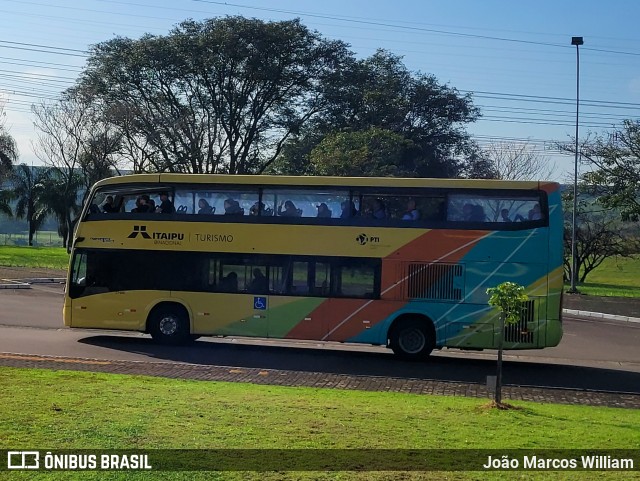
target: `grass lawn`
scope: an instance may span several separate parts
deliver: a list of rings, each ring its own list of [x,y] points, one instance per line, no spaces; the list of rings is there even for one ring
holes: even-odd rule
[[[604,259],[606,260],[587,276],[587,282],[578,285],[578,290],[585,294],[599,296],[640,297],[640,256],[635,256],[630,258],[625,258],[621,257]],[[569,284],[565,287],[569,288]]]
[[[0,265],[12,267],[29,267],[59,269],[67,269],[69,260],[69,256],[64,248],[60,247],[39,247],[17,246],[0,246]]]
[[[265,449],[359,448],[418,449],[424,448],[497,449],[594,449],[637,448],[640,444],[640,410],[635,410],[517,402],[518,410],[500,411],[486,408],[487,400],[470,398],[288,387],[168,379],[148,377],[0,367],[0,406],[0,449],[201,449],[242,448]],[[474,472],[377,473],[369,472],[274,472],[258,473],[236,472],[155,472],[152,479],[420,479],[533,479],[640,479],[640,472],[502,472],[484,473]],[[149,479],[149,473],[84,472],[14,473],[10,479]]]

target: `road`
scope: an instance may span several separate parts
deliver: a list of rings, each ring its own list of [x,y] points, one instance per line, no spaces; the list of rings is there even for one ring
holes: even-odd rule
[[[466,352],[455,350],[436,351],[429,362],[422,363],[403,362],[397,359],[385,348],[369,346],[348,346],[334,343],[300,342],[257,339],[201,339],[189,347],[157,346],[144,334],[89,330],[72,330],[61,327],[62,287],[57,285],[34,285],[30,290],[0,290],[0,352],[115,360],[162,361],[236,367],[291,370],[316,372],[484,383],[486,376],[495,372],[495,352]],[[559,347],[530,351],[509,351],[505,356],[504,382],[508,385],[555,387],[640,393],[640,324],[565,318],[565,336]]]

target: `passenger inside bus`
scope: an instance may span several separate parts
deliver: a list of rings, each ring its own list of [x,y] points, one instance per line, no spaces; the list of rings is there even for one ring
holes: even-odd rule
[[[113,196],[109,195],[106,198],[105,202],[102,207],[102,211],[105,213],[115,213],[118,211],[116,205],[115,207]]]
[[[476,205],[473,206],[472,220],[471,218],[471,220],[475,222],[484,222],[486,221],[486,217],[484,209],[481,205]]]
[[[238,292],[238,277],[237,273],[232,271],[220,280],[219,289],[222,292],[227,292],[234,293]]]
[[[256,201],[250,209],[250,215],[255,216],[272,216],[273,214],[273,209],[266,207],[264,203]]]
[[[160,198],[161,204],[155,210],[155,212],[165,214],[171,214],[175,213],[175,209],[172,202],[169,199],[167,192],[160,192]]]
[[[236,199],[229,198],[224,201],[225,215],[244,215],[244,209],[241,208],[239,203]]]
[[[207,200],[206,200],[202,198],[198,200],[198,205],[199,209],[197,213],[200,214],[211,214],[215,213],[215,208],[210,205]]]
[[[287,200],[282,204],[278,207],[278,215],[286,217],[301,217],[302,213],[302,209],[297,209],[293,202],[291,200]]]
[[[148,213],[149,211],[149,205],[148,201],[150,200],[148,195],[144,194],[136,198],[135,206],[131,211],[133,213]]]
[[[332,216],[332,212],[328,207],[326,203],[322,203],[317,206],[318,211],[317,216],[319,218],[331,218]]]
[[[538,220],[542,219],[542,217],[540,205],[536,203],[533,207],[529,212],[528,215],[528,219],[531,220]]]
[[[406,220],[415,221],[420,219],[420,211],[417,209],[415,200],[411,199],[407,202],[407,209],[402,217],[402,220]]]
[[[469,222],[486,222],[486,217],[484,209],[481,205],[468,203],[463,206],[463,220]]]
[[[386,209],[383,201],[379,198],[375,198],[372,202],[370,216],[376,219],[385,219],[387,216]]]
[[[358,211],[357,210],[353,201],[350,201],[346,200],[341,203],[341,207],[342,211],[340,217],[341,218],[348,218],[357,216]]]
[[[258,267],[253,270],[253,275],[254,277],[248,287],[248,292],[258,294],[263,294],[268,293],[268,279]]]

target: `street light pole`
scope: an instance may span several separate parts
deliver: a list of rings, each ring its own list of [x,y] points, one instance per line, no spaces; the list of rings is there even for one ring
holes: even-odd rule
[[[573,199],[572,228],[571,255],[571,284],[569,292],[574,293],[578,292],[576,287],[577,269],[576,240],[576,227],[577,205],[578,166],[578,146],[579,124],[579,46],[584,44],[583,37],[572,37],[571,44],[576,46],[576,112],[575,135],[575,149],[574,172]]]

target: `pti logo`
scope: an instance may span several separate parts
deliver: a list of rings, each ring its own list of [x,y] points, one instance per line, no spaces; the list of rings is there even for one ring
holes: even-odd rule
[[[7,465],[8,469],[18,470],[39,469],[40,464],[39,459],[39,451],[8,451],[7,456],[8,454]]]
[[[150,234],[146,232],[147,226],[141,225],[143,226],[135,226],[134,224],[133,231],[128,237],[129,238],[135,238],[140,234],[143,238],[147,239],[151,239],[152,238]]]
[[[378,243],[380,242],[380,238],[376,236],[367,236],[366,234],[362,233],[356,237],[356,241],[361,245],[365,245],[368,243]]]

